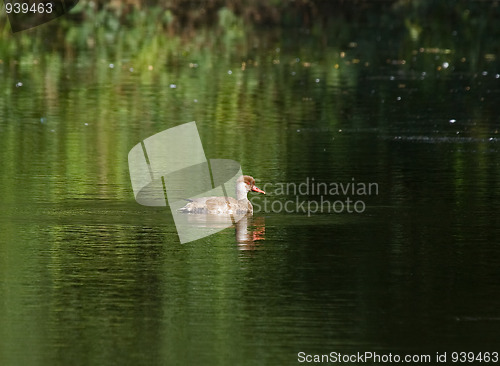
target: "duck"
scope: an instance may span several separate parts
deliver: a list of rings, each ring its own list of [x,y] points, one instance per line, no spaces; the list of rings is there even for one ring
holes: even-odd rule
[[[253,214],[253,207],[247,196],[250,191],[265,194],[263,190],[259,188],[255,185],[255,179],[252,177],[247,175],[243,175],[236,180],[236,199],[232,197],[205,197],[190,199],[188,199],[189,202],[183,207],[179,209],[180,212],[202,214],[230,215],[239,214]]]

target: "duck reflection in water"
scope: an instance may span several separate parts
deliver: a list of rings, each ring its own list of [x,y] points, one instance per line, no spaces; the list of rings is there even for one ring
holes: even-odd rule
[[[245,214],[239,221],[235,222],[231,215],[215,214],[186,214],[186,222],[194,229],[202,230],[205,228],[211,229],[218,228],[227,228],[233,225],[235,229],[235,238],[241,250],[251,250],[256,249],[260,241],[265,240],[265,217],[253,217],[252,214]]]
[[[247,215],[235,224],[235,230],[236,240],[241,250],[255,250],[259,246],[261,241],[265,240],[265,217],[254,217],[250,215]]]

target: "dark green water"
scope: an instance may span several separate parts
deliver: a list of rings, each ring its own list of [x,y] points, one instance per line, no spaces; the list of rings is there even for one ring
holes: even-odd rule
[[[500,316],[500,209],[500,146],[498,106],[500,95],[500,68],[495,56],[497,44],[486,34],[463,45],[468,35],[457,31],[413,41],[408,34],[367,24],[347,24],[328,35],[278,29],[249,34],[208,32],[187,41],[158,35],[142,43],[142,52],[133,52],[135,32],[122,36],[131,46],[109,39],[108,44],[32,52],[15,36],[7,35],[17,48],[0,52],[0,292],[0,365],[298,365],[297,354],[376,352],[383,354],[431,354],[448,351],[499,352]],[[234,159],[268,191],[267,204],[277,208],[298,198],[293,192],[279,192],[280,184],[311,181],[327,183],[376,182],[379,194],[327,196],[326,200],[362,200],[366,208],[360,213],[257,211],[242,242],[233,227],[201,240],[180,245],[169,209],[144,207],[134,201],[127,163],[128,152],[135,144],[160,131],[195,120],[208,158]],[[297,199],[309,202],[321,200],[319,195],[308,192]]]

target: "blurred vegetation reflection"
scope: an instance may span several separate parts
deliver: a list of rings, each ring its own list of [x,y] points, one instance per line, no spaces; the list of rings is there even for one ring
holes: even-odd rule
[[[69,364],[82,355],[93,358],[89,349],[98,350],[92,364],[126,363],[126,351],[138,360],[147,348],[152,365],[158,359],[190,364],[207,363],[228,354],[234,365],[243,359],[250,364],[289,364],[291,355],[305,345],[324,353],[332,343],[350,349],[359,345],[410,344],[414,333],[431,344],[440,334],[455,346],[471,328],[441,319],[481,308],[486,318],[499,309],[488,300],[497,294],[498,251],[491,244],[497,239],[500,171],[498,163],[500,75],[500,6],[490,1],[265,1],[225,0],[197,1],[81,1],[69,15],[30,30],[12,34],[4,11],[0,13],[0,225],[1,286],[9,295],[0,304],[4,320],[1,347],[14,347],[8,357],[29,357],[21,341],[29,329],[41,350],[31,353],[51,364]],[[309,176],[325,182],[360,181],[380,183],[380,195],[368,203],[368,215],[318,215],[307,222],[297,215],[257,217],[267,242],[241,254],[234,245],[234,232],[227,230],[206,240],[212,245],[178,247],[167,210],[148,210],[134,202],[127,165],[128,150],[145,138],[169,127],[196,120],[207,157],[240,161],[244,171],[265,182],[302,182]],[[478,341],[487,342],[494,325],[482,330]],[[281,349],[279,355],[263,352],[267,348]],[[45,342],[62,354],[51,353]],[[319,349],[323,340],[335,340]]]
[[[500,11],[496,2],[442,2],[402,1],[344,2],[303,1],[281,2],[210,1],[204,2],[174,1],[143,2],[133,1],[81,1],[70,15],[26,32],[11,34],[4,12],[0,21],[0,81],[4,87],[0,101],[3,162],[22,160],[22,152],[12,144],[35,142],[34,147],[40,155],[56,152],[65,155],[73,164],[49,168],[66,170],[69,175],[99,169],[91,173],[115,179],[122,185],[127,178],[124,165],[117,166],[112,162],[124,155],[137,138],[164,129],[166,121],[184,122],[194,119],[211,122],[206,134],[232,133],[241,129],[256,128],[262,121],[261,111],[266,110],[266,119],[273,121],[265,131],[270,148],[276,149],[282,140],[282,131],[307,120],[325,127],[356,126],[360,116],[387,112],[383,103],[370,103],[379,110],[365,111],[358,101],[371,95],[367,80],[381,79],[372,90],[379,102],[385,101],[398,87],[405,98],[411,96],[420,102],[407,105],[407,114],[426,115],[422,106],[433,105],[438,98],[453,98],[476,119],[482,119],[483,123],[466,131],[466,135],[489,138],[496,120],[495,103],[484,101],[484,93],[499,93],[493,85],[498,68]],[[394,127],[394,121],[381,119],[369,123],[386,133]],[[99,165],[82,160],[87,149],[97,149]],[[237,158],[241,158],[235,145],[229,149]]]

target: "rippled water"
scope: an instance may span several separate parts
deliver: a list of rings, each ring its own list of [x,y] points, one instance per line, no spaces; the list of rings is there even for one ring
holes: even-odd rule
[[[214,50],[200,62],[182,54],[162,65],[160,61],[150,70],[134,65],[134,60],[103,57],[94,66],[86,53],[73,59],[46,59],[46,64],[19,68],[16,76],[0,74],[10,93],[0,100],[0,262],[0,360],[2,365],[107,365],[296,364],[297,353],[362,352],[434,354],[438,351],[497,351],[500,326],[499,238],[500,175],[497,102],[500,90],[495,63],[487,63],[482,70],[456,64],[455,71],[435,69],[444,59],[425,63],[420,59],[435,56],[434,51],[408,51],[415,59],[409,69],[391,61],[398,48],[389,42],[372,56],[360,46],[288,47],[261,47],[251,51],[262,63],[244,69],[241,62],[251,56],[241,49],[228,58]],[[238,160],[246,174],[254,175],[260,188],[267,184],[268,210],[258,210],[244,228],[230,228],[202,240],[180,245],[169,208],[141,206],[134,201],[127,165],[128,150],[145,138],[166,129],[196,119],[207,157]],[[362,213],[304,212],[299,203],[320,201],[322,195],[279,190],[282,185],[307,183],[377,183],[378,195],[323,195],[329,202],[350,198],[364,202]],[[276,212],[289,201],[290,212]]]

